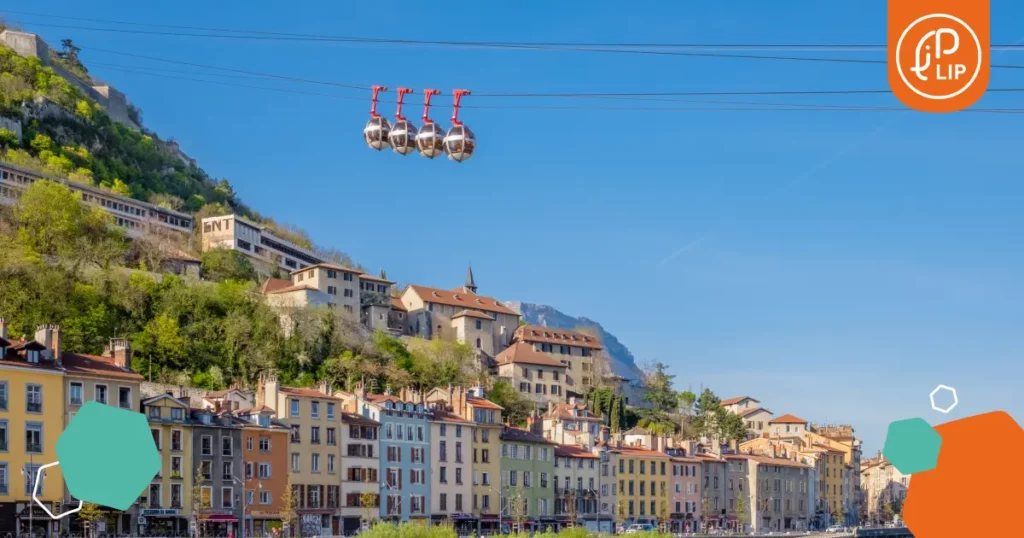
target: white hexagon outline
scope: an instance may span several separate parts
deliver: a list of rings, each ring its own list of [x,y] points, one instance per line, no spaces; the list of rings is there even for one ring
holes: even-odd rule
[[[83,508],[83,501],[79,499],[79,503],[78,507],[55,516],[53,514],[37,497],[39,484],[40,484],[43,471],[47,468],[59,465],[59,460],[51,463],[40,466],[37,471],[35,483],[33,485],[32,499],[52,520],[57,520],[78,512]]]
[[[955,388],[940,384],[930,393],[930,401],[932,409],[942,413],[947,414],[955,408],[958,404],[958,396]],[[944,409],[937,406],[934,400],[934,396],[942,389],[952,392],[954,402],[948,408]]]

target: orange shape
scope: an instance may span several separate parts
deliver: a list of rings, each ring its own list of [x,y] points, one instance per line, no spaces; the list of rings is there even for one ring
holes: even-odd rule
[[[1019,488],[1024,479],[1024,462],[1012,457],[997,469],[986,464],[984,452],[985,441],[998,439],[1001,445],[1011,447],[1024,446],[1024,431],[1010,415],[1001,410],[958,420],[936,426],[935,430],[942,436],[942,442],[937,467],[928,471],[912,475],[903,510],[904,521],[916,538],[962,538],[966,529],[956,521],[961,517],[988,517],[995,514],[1013,514],[1019,511],[1020,496]]]

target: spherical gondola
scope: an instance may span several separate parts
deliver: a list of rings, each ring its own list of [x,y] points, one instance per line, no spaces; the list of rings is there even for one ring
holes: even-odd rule
[[[372,149],[379,151],[390,147],[389,137],[391,130],[391,126],[387,119],[379,116],[370,119],[365,126],[363,134],[366,144]]]
[[[444,150],[445,131],[441,126],[436,123],[432,122],[424,125],[419,131],[415,140],[417,150],[422,156],[430,159],[434,159],[442,154]]]
[[[444,138],[444,151],[450,160],[458,162],[463,162],[471,158],[475,150],[476,144],[476,139],[469,127],[463,124],[453,125]]]
[[[409,154],[416,150],[416,142],[417,128],[402,115],[402,110],[404,102],[404,95],[415,91],[409,88],[399,87],[397,90],[398,95],[397,108],[395,115],[395,122],[391,128],[389,136],[389,141],[392,149],[397,153],[404,156]]]

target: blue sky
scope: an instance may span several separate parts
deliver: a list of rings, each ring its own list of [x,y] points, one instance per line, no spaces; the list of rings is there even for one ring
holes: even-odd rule
[[[115,85],[143,110],[146,124],[166,138],[171,136],[213,176],[228,178],[246,202],[276,219],[306,228],[317,242],[346,250],[358,261],[403,282],[455,287],[471,261],[482,292],[506,300],[538,302],[599,320],[641,359],[669,363],[680,387],[709,386],[721,396],[754,395],[777,414],[792,413],[813,421],[853,423],[871,451],[880,448],[888,421],[917,415],[936,422],[995,409],[1024,413],[1020,395],[1024,282],[1021,241],[1024,158],[1019,116],[978,114],[934,115],[912,113],[547,110],[465,108],[461,118],[478,133],[478,155],[465,165],[369,151],[359,137],[370,106],[368,93],[341,88],[213,77],[209,79],[338,95],[339,99],[210,85],[93,66],[91,72]],[[517,2],[513,3],[261,2],[89,3],[54,0],[48,12],[112,20],[287,32],[437,40],[884,44],[885,2],[845,2],[730,3],[650,2],[626,6],[619,2]],[[675,57],[229,40],[98,32],[45,25],[101,25],[12,14],[54,44],[69,36],[82,47],[84,62],[201,71],[90,50],[96,48],[344,83],[499,92],[616,92],[851,89],[885,89],[885,66]],[[993,1],[993,44],[1024,41],[1019,2]],[[464,105],[694,106],[677,103],[518,100],[468,97]],[[748,101],[900,106],[890,95],[863,96],[744,98]],[[940,382],[958,388],[961,404],[949,417],[929,410],[928,392]],[[996,69],[989,87],[1024,87],[1024,71]],[[1021,94],[987,95],[978,107],[1022,107]],[[884,53],[820,52],[812,55],[884,59]],[[1024,52],[1004,52],[995,63],[1024,64]],[[33,1],[12,1],[9,10],[40,11]],[[439,120],[450,115],[450,93],[433,113]]]

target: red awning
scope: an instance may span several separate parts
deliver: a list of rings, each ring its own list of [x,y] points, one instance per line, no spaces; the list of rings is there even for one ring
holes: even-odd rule
[[[200,516],[200,520],[207,522],[226,522],[233,523],[238,521],[235,516],[230,515],[212,514],[214,515]]]

